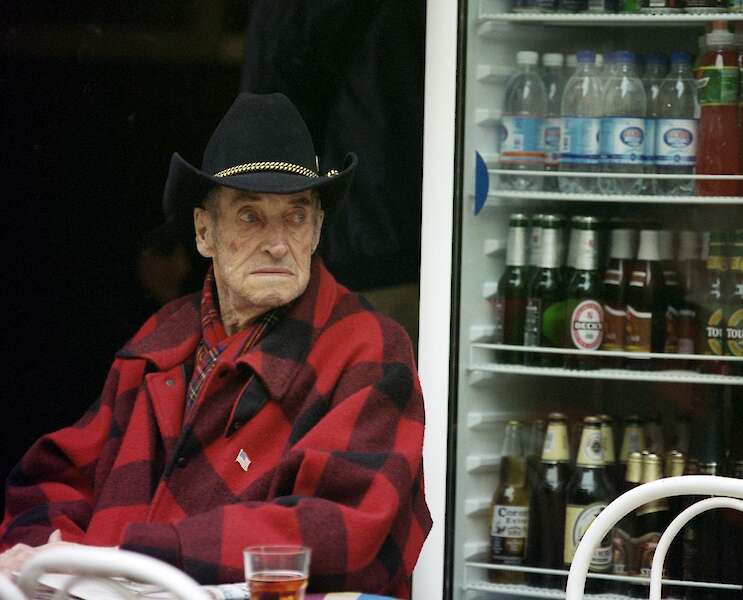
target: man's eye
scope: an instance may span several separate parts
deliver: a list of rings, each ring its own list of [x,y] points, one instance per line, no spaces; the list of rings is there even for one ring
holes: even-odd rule
[[[294,224],[302,224],[306,221],[306,216],[304,211],[295,211],[289,214],[289,218],[290,222]]]
[[[245,211],[247,212],[243,212],[240,216],[241,220],[248,223],[255,223],[259,221],[258,216],[254,213],[250,211]]]

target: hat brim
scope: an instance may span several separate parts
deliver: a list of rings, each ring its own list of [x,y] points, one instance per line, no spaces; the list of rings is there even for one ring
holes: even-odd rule
[[[185,212],[189,215],[192,208],[199,206],[210,191],[218,185],[248,192],[263,193],[290,194],[310,189],[319,190],[323,205],[326,210],[333,210],[345,197],[351,184],[353,173],[358,163],[358,157],[353,153],[348,153],[345,158],[343,170],[334,175],[311,177],[274,171],[259,172],[223,177],[218,177],[208,174],[193,166],[178,154],[174,153],[171,160],[163,197],[163,208],[167,219],[176,219]]]

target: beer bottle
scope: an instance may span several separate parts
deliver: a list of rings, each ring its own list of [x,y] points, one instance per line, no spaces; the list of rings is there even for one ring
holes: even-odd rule
[[[685,526],[683,532],[683,575],[685,580],[706,581],[719,581],[722,548],[720,542],[720,511],[709,511],[697,516]],[[722,432],[722,399],[715,398],[710,401],[707,413],[697,419],[694,425],[692,440],[693,451],[696,458],[696,475],[721,475],[723,453]],[[687,590],[687,597],[691,600],[710,600],[717,598],[715,590],[698,589],[694,588]]]
[[[524,346],[563,347],[564,331],[564,287],[561,271],[561,242],[563,219],[557,215],[544,215],[542,219],[541,250],[537,271],[530,283],[526,311],[524,338]],[[527,364],[538,366],[561,366],[561,358],[558,354],[538,353],[530,353],[525,356]]]
[[[614,575],[636,575],[635,547],[634,543],[638,530],[635,512],[631,511],[620,520],[612,531],[612,567]],[[620,495],[632,489],[640,484],[642,472],[642,456],[640,452],[631,452],[627,460],[627,466],[625,478],[620,490]],[[611,588],[617,593],[624,594],[628,592],[630,585],[626,582],[616,582]]]
[[[615,449],[613,419],[610,415],[603,414],[598,416],[601,421],[601,440],[605,467],[608,481],[613,489],[617,489],[616,485],[619,475],[619,471],[617,463],[617,458]]]
[[[538,484],[533,487],[530,502],[530,514],[527,559],[528,565],[543,568],[559,569],[563,568],[565,515],[565,495],[571,469],[570,463],[571,459],[567,419],[563,413],[550,413],[542,452]],[[527,578],[528,584],[540,587],[564,587],[564,577],[554,575],[529,574]]]
[[[660,456],[664,456],[664,436],[660,416],[656,415],[647,419],[644,424],[644,429],[646,444],[646,448],[649,452],[654,453]]]
[[[659,230],[645,229],[640,232],[640,240],[637,260],[634,264],[627,295],[626,350],[630,352],[663,352],[665,345],[666,321],[666,311],[662,267],[660,260],[659,241]],[[644,367],[649,367],[645,362]]]
[[[725,336],[724,299],[722,293],[727,271],[727,259],[725,255],[725,236],[723,232],[711,232],[709,248],[709,257],[707,261],[707,294],[702,308],[700,312],[700,331],[702,338],[701,346],[703,354],[707,355],[722,356],[725,352]],[[702,371],[723,374],[726,370],[724,364],[710,361],[702,361]]]
[[[606,477],[601,440],[600,419],[596,417],[585,417],[575,469],[567,486],[566,502],[564,560],[566,566],[572,562],[577,547],[586,530],[600,512],[607,506],[611,499],[611,488]],[[597,573],[609,573],[611,569],[612,550],[611,535],[607,534],[593,553],[589,571]],[[587,579],[585,590],[589,593],[600,593],[607,589],[605,580]]]
[[[575,267],[576,257],[578,250],[578,230],[577,225],[583,217],[581,216],[573,216],[570,220],[570,229],[568,239],[568,247],[566,259],[564,263],[563,274],[563,278],[566,284],[571,280]]]
[[[630,415],[625,418],[625,423],[619,459],[620,463],[619,474],[619,483],[624,482],[629,457],[631,453],[636,452],[641,453],[645,448],[645,437],[640,417],[637,415]]]
[[[671,579],[680,580],[683,576],[682,559],[683,561],[683,551],[682,534],[676,536],[673,541],[669,549],[665,563],[668,569],[668,574]],[[685,458],[684,454],[676,450],[671,450],[667,456],[666,476],[671,477],[675,477],[684,475],[685,469]],[[669,515],[669,522],[675,518],[684,508],[684,499],[678,495],[669,499],[670,512]],[[672,597],[680,597],[684,594],[678,590],[674,589],[669,591]]]
[[[543,448],[545,433],[545,424],[544,420],[539,419],[532,422],[530,426],[526,448],[527,464],[527,478],[530,489],[536,482],[538,484],[540,459]]]
[[[669,505],[667,499],[663,498],[643,505],[636,510],[637,522],[636,557],[640,576],[649,578],[654,553],[660,538],[669,522]],[[642,478],[641,483],[648,483],[663,478],[661,458],[657,454],[649,453],[642,458]],[[632,585],[630,589],[630,597],[641,598],[648,598],[648,585]]]
[[[567,326],[565,336],[566,348],[591,351],[600,349],[603,337],[603,324],[604,318],[602,302],[602,286],[598,262],[598,231],[599,221],[594,216],[581,216],[573,218],[574,246],[572,277],[566,286],[566,321]],[[599,367],[598,357],[594,356],[567,355],[565,362],[567,368],[590,369]]]
[[[523,566],[525,557],[528,533],[529,495],[527,480],[527,471],[521,422],[514,420],[507,422],[501,459],[499,482],[494,494],[492,504],[491,533],[491,562],[495,564],[515,566]],[[524,581],[523,573],[509,571],[493,570],[489,572],[491,581],[503,583],[520,583]]]
[[[673,232],[668,230],[661,230],[659,234],[660,248],[660,254],[663,276],[663,289],[665,297],[664,302],[666,306],[666,329],[664,353],[678,353],[678,316],[683,304],[683,294],[680,284],[679,277],[674,259],[673,238]],[[676,365],[675,361],[668,361],[669,367],[673,369]]]
[[[610,245],[609,262],[603,280],[604,334],[601,349],[611,351],[623,351],[625,347],[626,305],[627,286],[631,264],[635,257],[636,233],[625,223],[617,223],[610,233]],[[617,367],[623,363],[622,358],[612,357],[606,364]]]
[[[530,232],[528,253],[529,257],[528,262],[528,266],[527,287],[536,274],[541,255],[542,222],[543,214],[539,213],[531,216],[530,221]]]
[[[498,283],[495,304],[495,322],[494,343],[523,346],[523,333],[528,285],[527,268],[527,216],[518,212],[510,216],[506,258],[506,268]],[[513,352],[497,351],[497,362],[508,363],[521,362],[521,357]]]
[[[729,283],[725,309],[726,331],[725,339],[727,355],[743,358],[743,230],[737,230],[735,234],[735,241],[730,262]],[[743,363],[733,363],[734,374],[743,375]]]
[[[704,267],[700,257],[699,235],[693,231],[681,231],[679,238],[679,273],[683,297],[682,305],[679,311],[677,332],[678,336],[677,347],[678,352],[682,354],[693,354],[697,352],[697,317],[702,298]]]

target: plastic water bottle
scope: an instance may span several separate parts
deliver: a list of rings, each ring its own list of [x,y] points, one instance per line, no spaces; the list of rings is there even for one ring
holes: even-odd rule
[[[595,52],[585,50],[577,54],[578,65],[575,73],[566,84],[561,105],[562,122],[561,126],[560,171],[566,173],[571,171],[594,172],[599,170],[600,153],[599,136],[603,102],[600,79],[595,66]],[[563,174],[559,178],[559,190],[564,193],[597,193],[597,179],[590,177],[572,177]]]
[[[660,109],[658,103],[658,96],[661,84],[665,78],[667,61],[665,55],[658,53],[650,53],[645,56],[645,69],[642,81],[646,96],[647,106],[647,111],[645,123],[645,142],[642,160],[645,173],[651,174],[656,172],[656,131],[657,121],[660,115]],[[657,193],[657,182],[647,178],[644,182],[644,193],[653,194]]]
[[[692,56],[685,52],[676,52],[672,55],[670,72],[661,84],[658,95],[658,118],[656,130],[656,169],[658,174],[693,174],[696,162],[696,146],[699,109],[696,83],[692,71]],[[671,180],[656,180],[656,193],[666,195],[692,195],[694,191],[694,180],[677,179]]]
[[[575,72],[577,68],[577,54],[568,54],[565,59],[566,68],[565,71],[565,76],[568,80]]]
[[[547,111],[543,131],[543,145],[545,152],[545,171],[559,171],[561,123],[561,104],[565,81],[563,75],[564,56],[559,53],[547,53],[542,56],[543,70],[543,80],[547,94]],[[550,191],[557,191],[557,177],[544,177],[544,189]]]
[[[506,87],[504,109],[500,131],[500,168],[517,171],[522,170],[544,170],[545,155],[542,143],[542,131],[547,110],[547,94],[538,70],[539,53],[531,51],[519,51],[517,55],[518,70],[511,78]],[[502,188],[523,191],[541,191],[543,177],[517,175],[501,175],[500,181]]]
[[[604,115],[601,121],[601,159],[603,172],[618,172],[643,173],[642,159],[645,141],[645,119],[647,107],[646,95],[641,80],[637,77],[635,53],[627,51],[619,51],[614,54],[614,65],[608,81],[604,97]],[[599,179],[599,189],[606,194],[641,194],[644,188],[643,179],[603,177]]]

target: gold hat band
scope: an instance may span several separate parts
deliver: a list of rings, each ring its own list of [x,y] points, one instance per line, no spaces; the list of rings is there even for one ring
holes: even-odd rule
[[[280,171],[293,174],[302,175],[309,178],[317,178],[318,174],[310,169],[299,165],[283,162],[255,162],[234,166],[215,173],[214,177],[224,177],[237,175],[254,172],[269,171]]]

